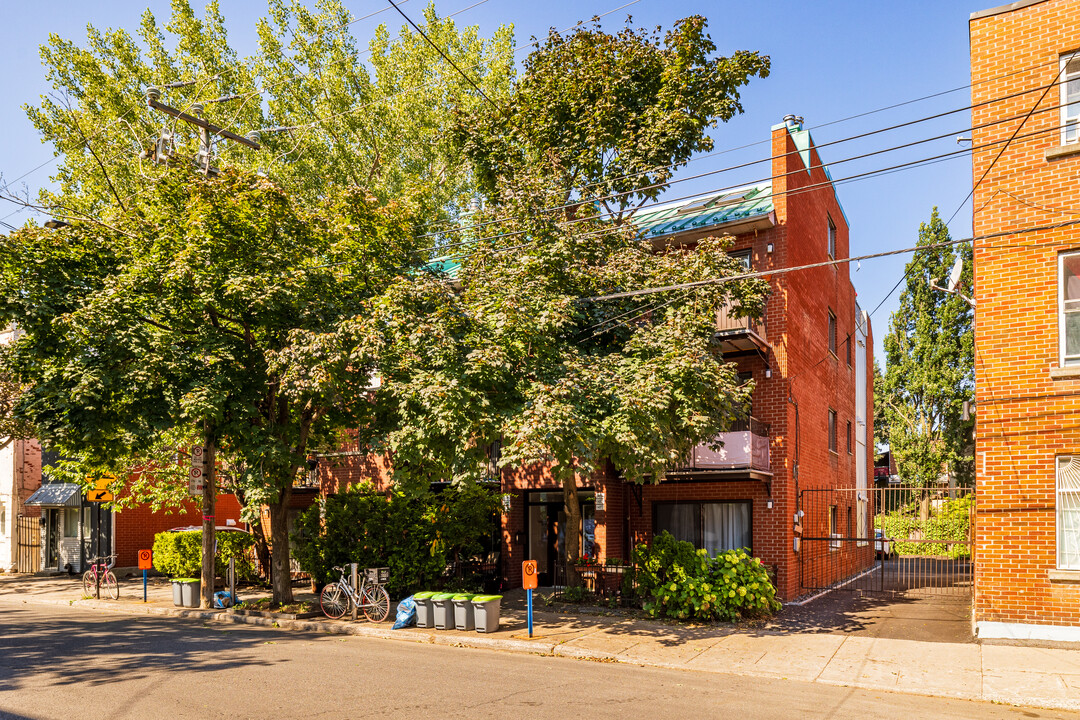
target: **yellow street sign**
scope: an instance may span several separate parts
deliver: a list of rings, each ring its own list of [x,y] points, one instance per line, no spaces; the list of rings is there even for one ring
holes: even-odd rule
[[[99,490],[95,489],[88,492],[86,496],[88,502],[111,502],[115,499],[113,493],[106,490]]]

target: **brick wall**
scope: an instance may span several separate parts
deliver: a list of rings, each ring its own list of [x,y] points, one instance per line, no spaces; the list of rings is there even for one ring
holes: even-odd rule
[[[629,558],[632,544],[650,539],[652,528],[651,502],[682,497],[705,500],[743,499],[752,501],[754,552],[777,570],[779,596],[788,600],[803,594],[799,582],[799,559],[793,548],[793,515],[797,509],[797,489],[811,487],[855,488],[855,454],[848,452],[845,429],[849,421],[855,433],[855,368],[848,364],[845,343],[855,333],[856,299],[847,264],[769,277],[771,289],[765,312],[765,331],[770,347],[764,358],[756,353],[741,353],[727,358],[754,377],[753,415],[770,425],[771,493],[774,508],[768,509],[768,488],[762,481],[686,483],[664,483],[644,488],[640,515],[636,499],[609,467],[578,483],[579,487],[606,491],[605,509],[596,513],[596,537],[601,557]],[[849,231],[845,217],[816,150],[811,148],[809,173],[788,129],[781,127],[772,132],[775,227],[737,235],[732,251],[750,250],[753,270],[767,270],[828,260],[828,219],[836,226],[836,257],[848,257]],[[520,566],[526,552],[525,533],[525,491],[560,488],[544,465],[503,473],[503,491],[512,494],[511,510],[503,520],[503,567],[509,586],[520,584]],[[353,445],[319,463],[323,491],[336,492],[353,483],[367,480],[385,488],[391,475],[386,457],[362,454]],[[837,452],[828,451],[828,409],[837,412]],[[800,471],[797,485],[793,478],[796,410],[792,397],[798,405]],[[828,311],[835,313],[837,325],[837,354],[828,353]],[[872,391],[867,393],[867,447],[872,449]],[[852,573],[864,565],[863,552],[842,567]],[[709,232],[685,233],[679,241],[691,244]],[[872,378],[872,334],[867,353],[867,378]],[[867,457],[867,477],[872,477],[872,451]],[[852,346],[851,363],[857,355]]]
[[[1080,230],[1075,226],[1040,232],[1026,232],[976,240],[974,251],[977,312],[975,325],[977,420],[976,440],[977,512],[974,615],[976,620],[1080,626],[1080,582],[1051,581],[1056,564],[1055,456],[1080,452],[1079,377],[1055,379],[1052,370],[1058,365],[1057,290],[1057,258],[1060,251],[1080,248]],[[1060,147],[1059,89],[1052,88],[1019,130],[1018,138],[1000,151],[1059,71],[1059,54],[1080,48],[1080,0],[1049,0],[985,17],[973,17],[969,24],[972,72],[973,182],[979,182],[1000,152],[1001,156],[974,193],[973,229],[976,237],[1075,220],[1080,203],[1080,153],[1047,160],[1047,151]],[[979,125],[1007,119],[1002,123],[980,129]]]
[[[133,567],[138,565],[137,553],[139,549],[152,549],[155,534],[177,527],[202,526],[201,506],[194,501],[186,501],[182,509],[154,512],[149,505],[141,505],[118,512],[114,517],[114,540],[117,557],[117,567]],[[240,523],[240,507],[234,495],[218,494],[215,504],[215,521],[218,526],[226,526],[229,519],[233,520],[241,527],[246,527]]]

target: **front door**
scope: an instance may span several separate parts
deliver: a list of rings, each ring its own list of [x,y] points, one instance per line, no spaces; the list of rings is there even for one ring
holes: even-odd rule
[[[556,585],[557,578],[561,581],[564,575],[561,571],[556,573],[564,551],[566,518],[562,491],[535,491],[528,494],[527,536],[528,558],[537,562],[538,583],[546,588]],[[595,509],[595,492],[590,491],[578,491],[582,520],[580,531],[582,541],[579,547],[581,554],[594,555]]]
[[[63,532],[63,525],[64,509],[47,509],[46,514],[47,529],[46,536],[46,560],[45,565],[46,569],[59,569],[60,551],[60,545]]]

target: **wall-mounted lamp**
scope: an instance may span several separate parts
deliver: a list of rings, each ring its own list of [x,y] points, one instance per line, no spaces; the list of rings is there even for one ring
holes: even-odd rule
[[[769,242],[771,243],[767,243],[766,249],[767,253],[771,253],[774,251],[774,247],[773,243]]]
[[[769,509],[769,510],[773,509],[773,502],[770,498],[770,500],[767,500],[767,509]]]
[[[771,378],[771,368],[767,367],[765,369],[765,375],[766,379]]]
[[[515,545],[519,545],[523,543],[523,538],[522,533],[519,531],[514,533],[513,540]]]

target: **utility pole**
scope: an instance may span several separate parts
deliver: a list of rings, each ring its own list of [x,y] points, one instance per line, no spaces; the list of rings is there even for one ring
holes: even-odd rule
[[[204,430],[204,446],[201,497],[202,510],[201,607],[212,608],[214,603],[216,536],[215,502],[216,498],[216,437],[208,423]],[[253,133],[246,138],[212,124],[202,117],[204,105],[200,103],[192,104],[193,115],[161,103],[159,88],[149,86],[146,91],[147,102],[149,107],[197,127],[199,131],[201,146],[196,156],[196,161],[207,177],[211,174],[212,147],[211,138],[215,135],[237,142],[256,150],[261,147]],[[163,160],[161,143],[153,155],[155,160]],[[239,98],[234,95],[208,101],[219,102]],[[161,142],[172,140],[163,134]]]

